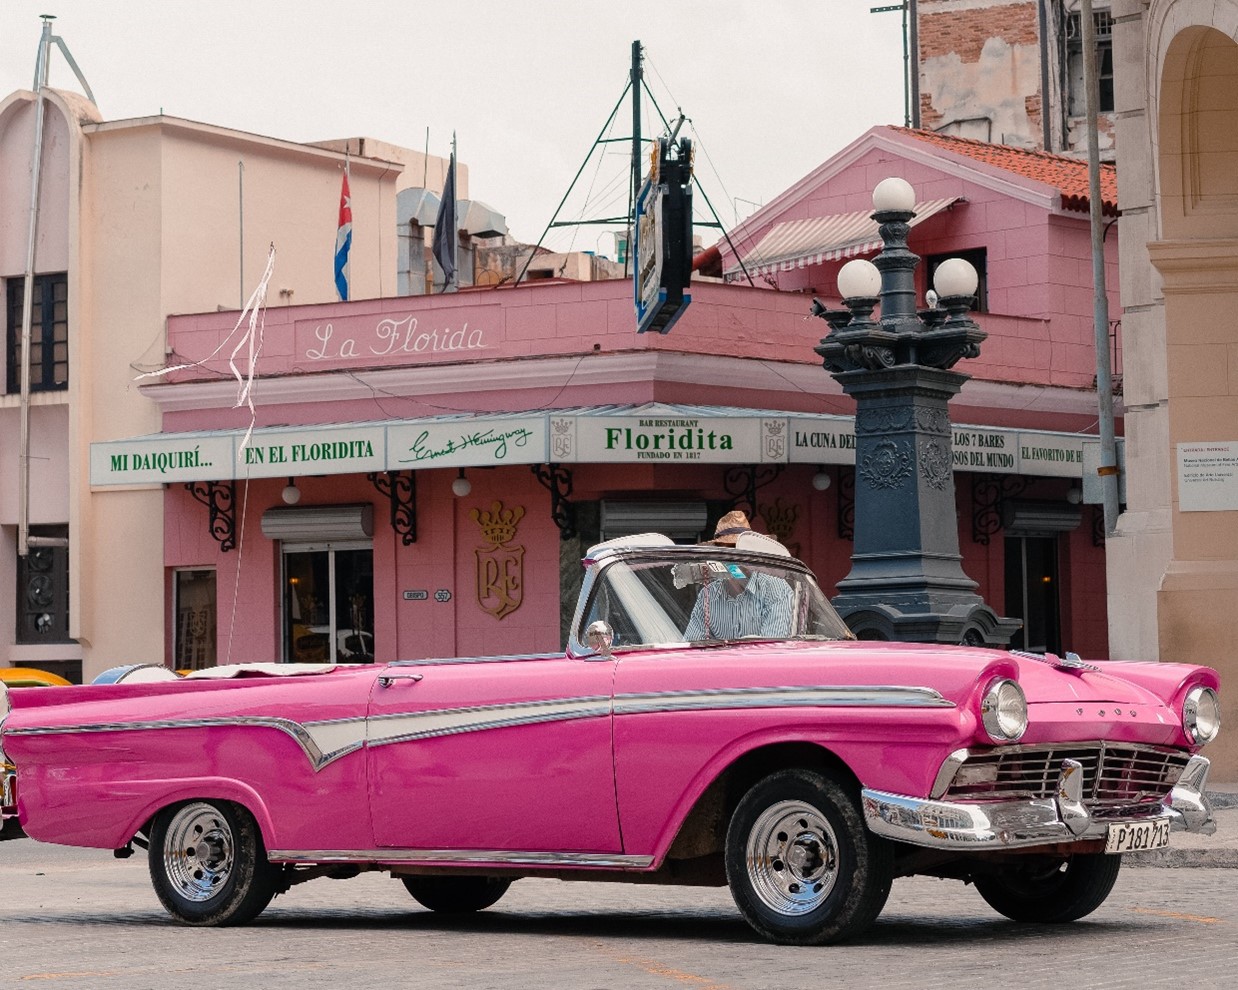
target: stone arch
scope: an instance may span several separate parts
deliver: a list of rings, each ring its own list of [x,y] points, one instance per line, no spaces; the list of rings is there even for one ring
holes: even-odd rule
[[[1238,237],[1238,43],[1216,27],[1196,24],[1177,32],[1165,46],[1157,111],[1157,150],[1162,236],[1165,240]]]

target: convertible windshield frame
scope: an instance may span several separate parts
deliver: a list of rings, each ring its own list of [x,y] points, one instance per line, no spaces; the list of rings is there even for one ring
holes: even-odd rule
[[[613,633],[612,651],[706,648],[766,641],[830,642],[854,638],[820,589],[812,572],[796,558],[738,550],[734,547],[698,545],[611,549],[585,561],[587,572],[569,637],[569,649],[576,655],[596,655],[597,651],[586,644],[585,628],[601,619]]]

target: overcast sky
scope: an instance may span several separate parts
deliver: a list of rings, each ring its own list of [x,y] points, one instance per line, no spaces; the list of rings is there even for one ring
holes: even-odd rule
[[[56,13],[54,25],[88,80],[105,120],[166,114],[296,141],[366,135],[423,151],[446,156],[455,130],[461,159],[470,169],[471,195],[499,209],[517,238],[534,243],[545,228],[627,84],[632,40],[645,44],[647,82],[668,118],[680,107],[692,122],[681,132],[697,140],[696,175],[728,228],[874,125],[903,123],[902,19],[898,12],[870,13],[882,0],[523,0],[367,0],[355,4],[322,0],[0,0],[0,96],[32,84],[42,13]],[[613,144],[591,158],[559,220],[626,213],[629,145]],[[612,240],[598,229],[556,232],[544,243],[557,249],[612,251]],[[51,85],[80,89],[63,56],[53,52]],[[608,136],[631,137],[631,108],[623,106]],[[645,107],[644,131],[662,128],[651,105]],[[696,216],[706,214],[699,195]]]

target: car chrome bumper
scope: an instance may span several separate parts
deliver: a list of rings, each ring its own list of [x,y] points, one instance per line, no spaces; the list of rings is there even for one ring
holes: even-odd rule
[[[1109,825],[1119,822],[1168,820],[1172,829],[1211,834],[1216,830],[1211,806],[1204,793],[1210,762],[1202,756],[1193,756],[1170,793],[1156,808],[1088,807],[1081,798],[1082,767],[1072,759],[1063,761],[1054,797],[1003,802],[953,802],[932,800],[866,789],[862,792],[863,812],[869,829],[879,835],[918,846],[966,850],[1006,849],[1105,839]]]

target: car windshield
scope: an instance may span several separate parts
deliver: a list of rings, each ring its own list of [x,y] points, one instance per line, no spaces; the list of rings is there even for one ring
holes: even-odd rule
[[[614,560],[601,570],[578,630],[578,640],[585,643],[588,626],[601,619],[612,629],[614,649],[658,646],[707,645],[753,639],[780,640],[793,639],[836,640],[853,638],[810,574],[796,566],[716,547],[705,553],[676,555],[675,560],[640,558]]]

